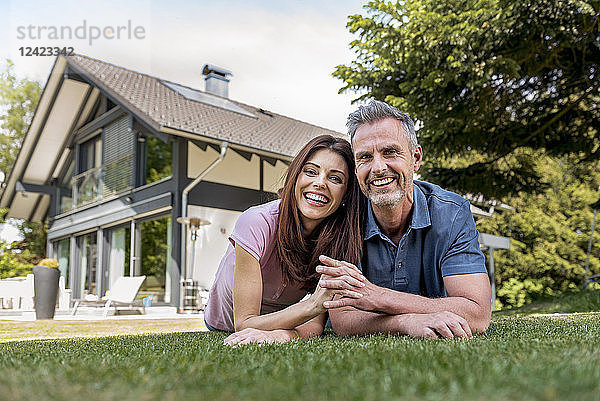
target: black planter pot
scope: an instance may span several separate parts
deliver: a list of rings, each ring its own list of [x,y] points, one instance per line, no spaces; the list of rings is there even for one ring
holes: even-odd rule
[[[54,316],[58,292],[58,288],[60,273],[58,269],[44,266],[33,266],[34,282],[34,303],[36,315],[36,319],[53,319]]]

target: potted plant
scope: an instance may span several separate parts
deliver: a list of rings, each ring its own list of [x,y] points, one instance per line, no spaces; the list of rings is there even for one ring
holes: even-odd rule
[[[55,259],[49,258],[40,261],[37,265],[33,267],[34,281],[34,303],[36,315],[36,319],[53,319],[57,300],[60,272],[58,269],[58,263]]]

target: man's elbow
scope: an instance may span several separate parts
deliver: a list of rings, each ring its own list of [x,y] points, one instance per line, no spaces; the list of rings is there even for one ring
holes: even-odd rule
[[[491,308],[485,308],[480,314],[473,322],[471,328],[474,334],[484,334],[489,327],[491,319]]]
[[[330,311],[329,316],[331,324],[333,330],[338,336],[343,337],[352,336],[356,334],[352,328],[349,319],[344,318],[344,311],[335,311],[337,312]]]

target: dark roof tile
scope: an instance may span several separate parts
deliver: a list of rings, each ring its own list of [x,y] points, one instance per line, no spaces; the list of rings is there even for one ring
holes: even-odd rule
[[[245,146],[287,156],[294,156],[305,143],[317,136],[323,134],[346,137],[340,133],[228,99],[230,101],[256,117],[253,117],[223,108],[189,99],[166,85],[160,79],[120,67],[82,55],[75,55],[67,58],[69,64],[76,70],[85,76],[140,118],[158,131],[163,126]],[[223,102],[222,98],[214,96],[215,100]],[[189,88],[201,94],[207,93]]]

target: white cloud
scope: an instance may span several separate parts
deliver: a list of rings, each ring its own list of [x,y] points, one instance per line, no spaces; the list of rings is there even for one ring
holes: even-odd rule
[[[342,82],[331,77],[336,65],[349,62],[353,56],[347,47],[352,38],[345,28],[347,15],[359,12],[361,1],[331,1],[327,8],[320,7],[319,1],[269,3],[265,1],[238,2],[234,0],[216,3],[206,1],[192,2],[188,1],[154,2],[147,0],[128,2],[105,1],[101,3],[86,3],[62,0],[53,2],[51,8],[44,2],[10,2],[9,41],[0,40],[0,57],[10,56],[15,62],[18,74],[46,81],[53,59],[38,57],[21,57],[18,51],[19,46],[47,45],[41,42],[16,40],[16,26],[29,24],[54,25],[67,24],[79,26],[84,18],[90,24],[101,26],[126,24],[128,20],[145,27],[147,37],[143,40],[99,40],[90,46],[87,40],[62,41],[63,45],[71,45],[78,52],[129,68],[190,86],[203,89],[200,69],[206,62],[231,70],[234,75],[230,84],[230,98],[311,123],[344,132],[345,117],[355,107],[350,105],[351,95],[337,95]]]

